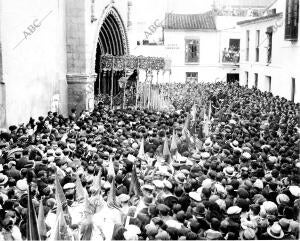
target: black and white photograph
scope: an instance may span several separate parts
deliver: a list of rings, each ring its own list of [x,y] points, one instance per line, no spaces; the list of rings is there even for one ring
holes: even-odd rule
[[[0,241],[32,241],[189,240],[300,240],[300,45],[299,0],[0,0]]]

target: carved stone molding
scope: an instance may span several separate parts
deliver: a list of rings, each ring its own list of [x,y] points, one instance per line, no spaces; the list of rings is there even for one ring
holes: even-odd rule
[[[92,74],[81,74],[75,73],[73,74],[67,74],[66,76],[68,85],[69,84],[84,84],[91,83],[95,82],[97,76],[98,75],[94,73]]]
[[[124,50],[125,54],[129,54],[129,43],[127,35],[127,31],[120,15],[114,6],[112,4],[109,11],[107,11],[103,19],[104,19],[109,15],[111,14],[116,20],[116,21],[121,32],[122,40],[124,44]]]

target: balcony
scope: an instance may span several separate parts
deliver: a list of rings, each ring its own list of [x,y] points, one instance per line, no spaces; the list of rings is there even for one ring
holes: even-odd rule
[[[238,65],[240,60],[240,55],[239,50],[235,50],[231,49],[228,50],[224,49],[222,53],[222,63],[225,64],[231,64]]]

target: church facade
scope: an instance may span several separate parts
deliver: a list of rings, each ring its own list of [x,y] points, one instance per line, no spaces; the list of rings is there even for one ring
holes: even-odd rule
[[[130,23],[129,18],[130,2],[122,0],[70,0],[42,1],[34,0],[22,1],[12,0],[8,1],[0,0],[0,127],[6,127],[12,124],[18,124],[27,122],[31,116],[36,119],[50,110],[55,111],[66,116],[71,109],[76,109],[78,113],[85,109],[92,109],[94,105],[94,87],[107,84],[100,82],[101,71],[100,66],[100,56],[106,54],[120,55],[129,54],[129,47],[127,33],[127,27]],[[103,77],[101,81],[107,81]]]

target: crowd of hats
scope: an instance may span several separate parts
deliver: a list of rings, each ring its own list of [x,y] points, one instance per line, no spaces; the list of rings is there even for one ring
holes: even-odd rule
[[[0,225],[3,240],[26,239],[27,190],[30,182],[33,195],[32,200],[38,214],[39,204],[43,202],[48,234],[51,230],[50,216],[57,211],[55,179],[58,176],[69,207],[75,207],[80,202],[76,198],[79,184],[83,186],[87,198],[95,194],[95,177],[101,174],[100,194],[104,202],[109,199],[108,195],[114,180],[115,186],[116,203],[125,222],[115,225],[112,239],[121,240],[190,240],[205,239],[210,240],[299,239],[300,202],[299,121],[299,105],[269,93],[243,87],[218,82],[211,84],[199,84],[173,85],[173,95],[178,97],[175,104],[176,112],[157,112],[149,110],[137,110],[129,108],[125,110],[111,110],[100,102],[92,112],[73,113],[67,118],[50,111],[46,117],[40,117],[36,120],[30,119],[29,123],[17,126],[10,126],[8,130],[1,130],[0,139]],[[209,136],[199,135],[197,145],[195,140],[191,143],[182,131],[192,104],[210,100],[212,107]],[[68,222],[70,230],[75,234],[82,224],[75,213],[71,213],[71,218]],[[132,192],[132,178],[137,175],[137,189]],[[200,111],[201,106],[197,106],[197,119],[201,120]]]

